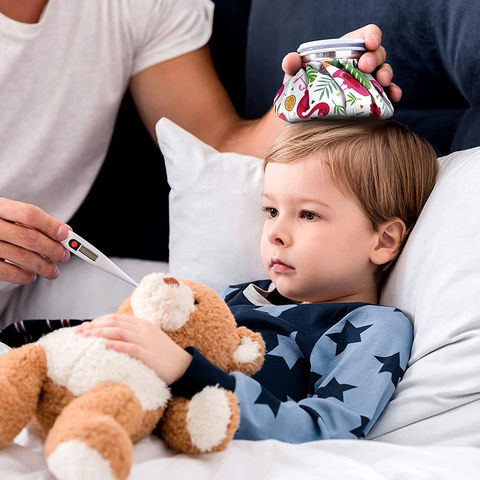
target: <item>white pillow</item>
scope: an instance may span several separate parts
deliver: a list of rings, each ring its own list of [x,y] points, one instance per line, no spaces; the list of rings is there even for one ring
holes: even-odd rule
[[[418,444],[459,444],[480,446],[480,309],[476,302],[480,295],[480,148],[455,153],[439,159],[441,170],[437,184],[392,273],[381,297],[382,303],[399,307],[414,321],[415,337],[410,365],[393,398],[368,437],[397,443]],[[226,285],[265,277],[259,258],[259,242],[263,220],[260,204],[263,174],[261,160],[230,153],[220,153],[207,146],[168,120],[162,119],[157,125],[158,141],[165,157],[168,179],[172,190],[170,200],[170,271],[184,277],[198,279],[219,289]]]
[[[399,307],[413,320],[415,335],[409,367],[393,398],[369,437],[398,443],[419,444],[435,443],[480,445],[480,182],[480,146],[439,158],[440,174],[436,185],[384,289],[381,299],[382,303]]]
[[[162,118],[156,125],[157,138],[165,160],[168,182],[171,188],[169,200],[170,233],[169,242],[169,268],[171,273],[181,278],[187,278],[205,283],[218,291],[231,284],[267,278],[259,253],[259,245],[264,216],[261,209],[263,181],[263,159],[232,153],[221,153],[207,145],[166,118]]]

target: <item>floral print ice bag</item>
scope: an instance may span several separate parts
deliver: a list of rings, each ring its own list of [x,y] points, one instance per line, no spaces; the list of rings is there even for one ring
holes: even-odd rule
[[[380,85],[371,75],[361,72],[357,67],[357,59],[334,59],[321,61],[312,61],[304,64],[298,72],[280,88],[274,99],[274,109],[278,117],[289,122],[297,122],[316,118],[349,116],[347,117],[364,116],[376,117],[385,119],[392,116],[394,110],[390,101]]]

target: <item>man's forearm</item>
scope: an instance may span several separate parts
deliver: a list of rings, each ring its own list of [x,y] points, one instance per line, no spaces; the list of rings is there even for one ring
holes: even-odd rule
[[[264,158],[266,152],[273,141],[283,129],[285,122],[277,117],[272,107],[266,114],[259,119],[251,120],[246,120],[240,119],[225,130],[218,142],[215,146],[219,151],[226,152],[230,151]]]

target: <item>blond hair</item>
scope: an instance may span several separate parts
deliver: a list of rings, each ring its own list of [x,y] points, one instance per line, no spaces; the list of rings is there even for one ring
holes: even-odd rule
[[[399,217],[405,224],[407,231],[402,246],[415,223],[423,207],[435,184],[438,168],[437,156],[432,146],[405,126],[394,120],[364,119],[348,119],[316,120],[294,124],[288,124],[270,148],[265,159],[265,166],[270,162],[286,162],[307,157],[316,156],[328,170],[333,180],[341,190],[354,196],[362,207],[375,232],[384,221]],[[392,262],[379,269],[378,281],[383,279]]]

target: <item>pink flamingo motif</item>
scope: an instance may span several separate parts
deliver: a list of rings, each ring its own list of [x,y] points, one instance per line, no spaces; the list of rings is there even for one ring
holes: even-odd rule
[[[329,112],[330,108],[328,104],[324,102],[320,102],[314,106],[310,113],[305,115],[305,113],[308,109],[310,105],[309,96],[308,90],[306,90],[304,95],[297,105],[297,110],[296,110],[298,117],[302,119],[306,119],[310,117],[314,112],[318,111],[318,117],[322,117],[326,116]]]
[[[372,103],[370,106],[370,117],[374,117],[377,118],[381,116],[381,108],[376,105],[377,104]]]
[[[345,85],[347,89],[353,89],[358,93],[363,96],[369,96],[368,90],[364,87],[355,79],[348,73],[341,70],[337,70],[333,75],[333,77],[341,78],[343,81],[343,85]]]
[[[283,92],[284,90],[285,85],[282,85],[278,91],[274,98],[273,104],[276,104],[277,101]]]
[[[380,93],[383,94],[383,89],[379,83],[375,80],[374,79],[370,79],[371,82]]]

